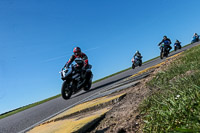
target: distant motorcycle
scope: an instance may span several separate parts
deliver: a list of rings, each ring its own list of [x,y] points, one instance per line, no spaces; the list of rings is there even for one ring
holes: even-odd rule
[[[174,51],[175,51],[182,48],[180,44],[175,43],[174,46]]]
[[[160,51],[161,49],[160,54],[160,58],[163,59],[164,57],[168,57],[169,52],[167,47],[163,44],[160,45]]]
[[[59,73],[61,73],[61,77],[63,81],[64,81],[62,85],[61,90],[62,97],[66,100],[70,98],[71,96],[72,95],[78,92],[83,89],[83,90],[88,91],[90,90],[92,83],[92,81],[93,75],[91,71],[90,79],[82,88],[78,89],[77,86],[79,86],[84,80],[84,76],[83,78],[84,73],[82,69],[84,64],[84,62],[81,58],[77,58],[76,60],[75,58],[76,65],[73,65],[73,64],[68,68],[64,67],[64,69]],[[90,64],[88,69],[90,70],[92,67]]]
[[[199,40],[199,35],[198,37],[194,36],[191,42],[192,43],[198,42]]]
[[[135,58],[133,57],[131,61],[132,61],[132,69],[133,69],[138,66],[142,66],[142,57],[140,58]]]

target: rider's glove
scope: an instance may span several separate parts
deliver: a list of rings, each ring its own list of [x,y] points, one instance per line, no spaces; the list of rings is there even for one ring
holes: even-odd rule
[[[68,63],[63,67],[69,68],[69,64]]]

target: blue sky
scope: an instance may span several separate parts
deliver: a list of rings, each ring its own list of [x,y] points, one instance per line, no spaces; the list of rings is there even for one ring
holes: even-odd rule
[[[147,60],[159,55],[159,50],[157,45],[161,40],[163,35],[167,35],[173,42],[177,39],[181,41],[183,45],[188,44],[191,40],[194,32],[200,33],[200,14],[199,9],[200,1],[198,0],[145,0],[141,1],[137,0],[27,0],[0,0],[0,106],[0,113],[4,112],[59,94],[62,82],[59,72],[64,65],[73,53],[71,52],[75,46],[81,47],[82,51],[88,55],[89,59],[89,63],[93,65],[94,80],[98,79],[113,73],[127,68],[131,66],[131,59],[135,51],[138,50],[143,54],[143,61]]]

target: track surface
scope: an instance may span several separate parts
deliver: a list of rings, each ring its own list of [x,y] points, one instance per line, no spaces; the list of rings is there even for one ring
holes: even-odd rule
[[[101,91],[109,88],[114,84],[115,84],[132,75],[144,69],[157,64],[165,60],[165,59],[162,60],[159,58],[156,59],[146,63],[142,66],[137,68],[133,70],[131,69],[109,78],[96,83],[92,85],[92,90],[86,93],[82,91],[77,94],[72,96],[72,98],[68,100],[64,100],[60,97],[47,102],[31,108],[13,115],[2,119],[0,121],[0,133],[11,133],[24,132],[28,129],[48,118],[63,110],[65,110],[75,105],[85,101],[86,98],[92,97],[96,92],[96,94]],[[200,43],[198,42],[183,48],[182,49],[175,52],[170,53],[169,57],[170,56],[174,55],[180,52],[190,48]]]

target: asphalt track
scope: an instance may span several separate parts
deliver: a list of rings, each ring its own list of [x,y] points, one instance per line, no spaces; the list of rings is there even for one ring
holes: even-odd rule
[[[96,95],[104,90],[106,90],[110,88],[115,84],[116,84],[123,81],[122,80],[131,76],[144,69],[160,63],[166,59],[160,60],[162,59],[158,58],[144,64],[141,67],[137,67],[137,68],[133,70],[131,69],[109,78],[96,83],[92,85],[92,87],[91,91],[87,92],[82,91],[77,94],[72,96],[68,101],[64,100],[60,97],[39,105],[26,110],[10,116],[2,119],[0,119],[0,133],[12,133],[25,132],[31,128],[44,121],[65,110],[69,109],[69,108],[85,101]],[[170,56],[172,56],[178,53],[197,45],[200,44],[199,42],[185,47],[175,52],[170,53],[169,57]]]

